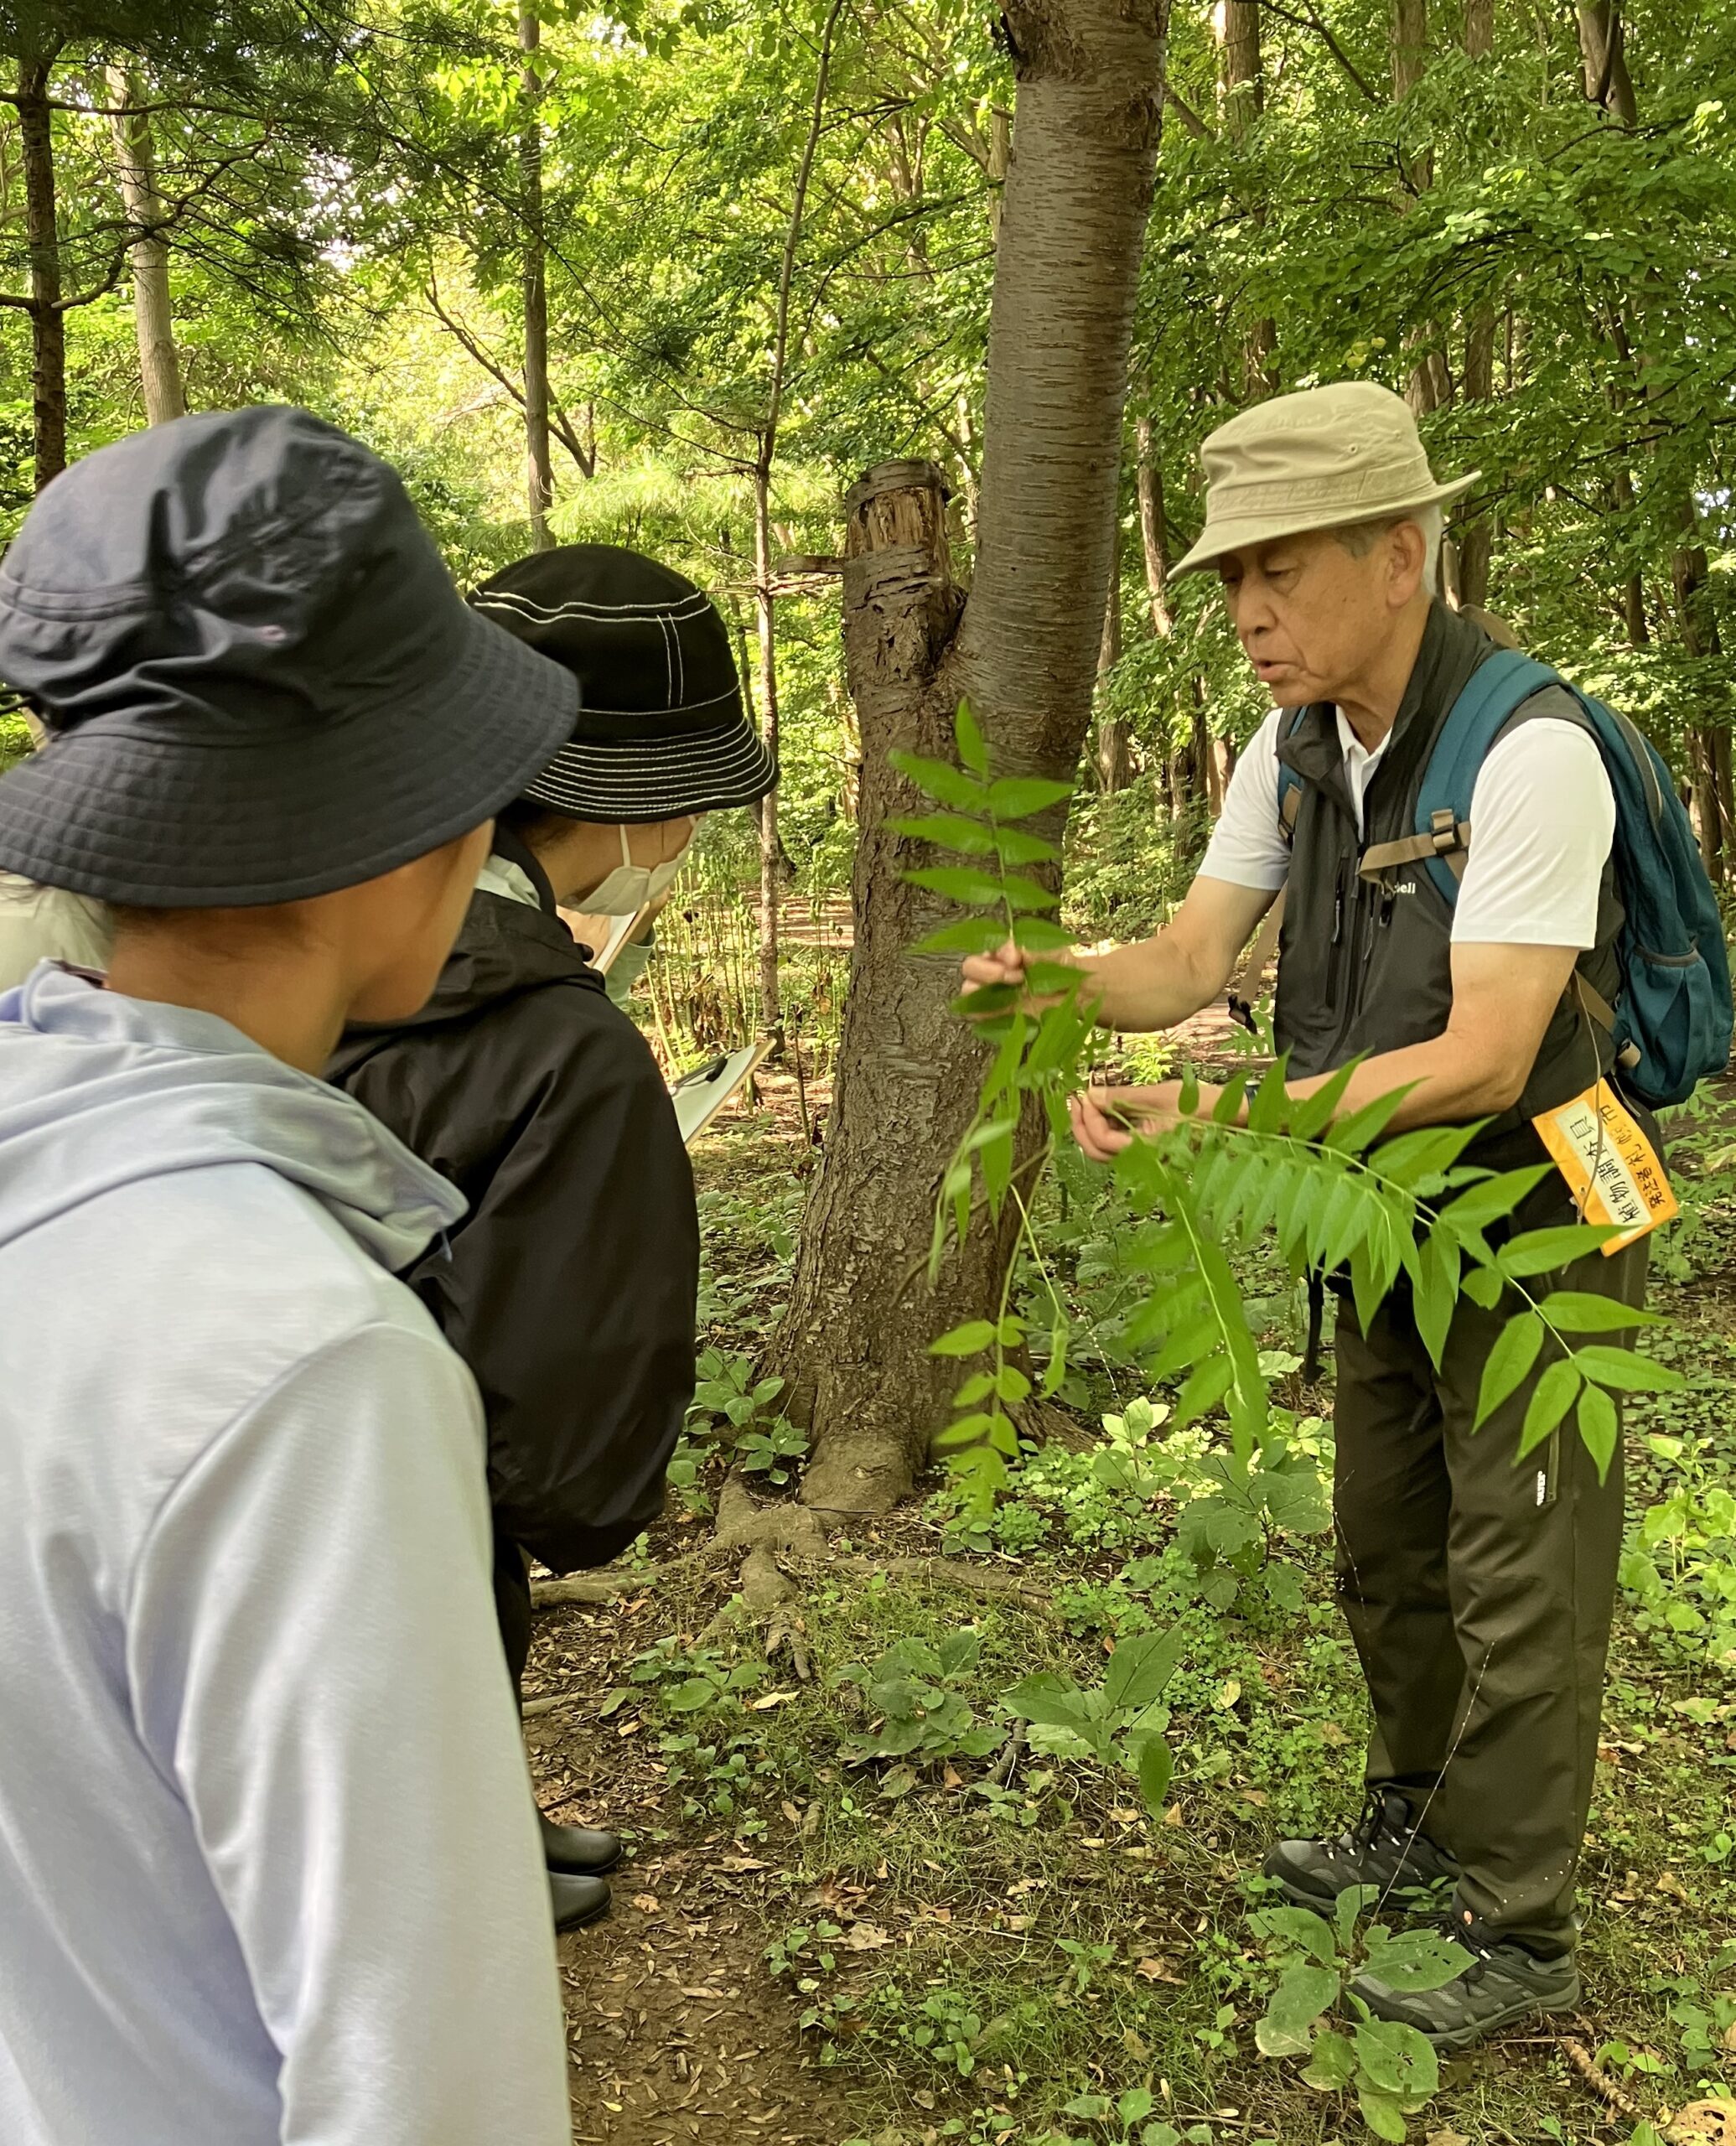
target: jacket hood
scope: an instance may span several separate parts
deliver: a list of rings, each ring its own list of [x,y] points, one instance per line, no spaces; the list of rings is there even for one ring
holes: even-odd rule
[[[385,1268],[398,1273],[466,1212],[464,1199],[346,1095],[275,1059],[232,1025],[213,1015],[108,993],[83,977],[44,963],[22,985],[0,996],[0,1243],[8,1242],[89,1200],[127,1183],[187,1169],[246,1162],[261,1164],[306,1190]]]

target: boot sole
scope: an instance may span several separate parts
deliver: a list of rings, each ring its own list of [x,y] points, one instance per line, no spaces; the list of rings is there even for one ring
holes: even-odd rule
[[[557,1875],[583,1877],[602,1877],[617,1869],[624,1860],[624,1847],[605,1862],[586,1863],[547,1862],[545,1866],[551,1874]]]
[[[1531,1999],[1515,2003],[1498,2014],[1463,2029],[1438,2031],[1420,2029],[1437,2053],[1449,2055],[1465,2051],[1508,2028],[1539,2016],[1577,2011],[1582,2003],[1581,1988],[1577,1978],[1571,1990],[1547,2000]],[[1414,2024],[1407,2020],[1394,2024]]]
[[[598,1906],[557,1919],[553,1926],[557,1934],[562,1934],[589,1926],[606,1917],[610,1912],[613,1901],[606,1900]]]
[[[1572,1990],[1555,1998],[1517,2003],[1495,2018],[1471,2027],[1445,2034],[1425,2033],[1426,2038],[1438,2053],[1455,2054],[1472,2047],[1507,2028],[1539,2016],[1577,2011],[1583,1999],[1577,1980]]]

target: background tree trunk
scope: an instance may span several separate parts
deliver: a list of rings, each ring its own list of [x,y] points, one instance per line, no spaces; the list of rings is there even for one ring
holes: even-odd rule
[[[1624,27],[1618,0],[1584,0],[1575,8],[1586,97],[1604,108],[1629,128],[1637,124],[1637,101],[1625,57]]]
[[[1262,46],[1261,0],[1222,0],[1223,40],[1224,128],[1226,137],[1239,148],[1245,145],[1264,109],[1264,86]],[[1254,320],[1244,338],[1242,396],[1250,401],[1276,391],[1276,324],[1268,315]],[[1257,226],[1266,221],[1263,207],[1253,210]]]
[[[1088,732],[1110,558],[1110,510],[1117,482],[1129,342],[1157,143],[1166,0],[1033,0],[1004,12],[1018,84],[991,313],[978,547],[973,589],[950,643],[945,635],[957,603],[946,573],[940,484],[873,479],[852,495],[846,644],[863,726],[864,806],[854,884],[856,939],[828,1143],[805,1221],[789,1306],[770,1345],[767,1369],[786,1378],[786,1407],[814,1436],[803,1498],[825,1510],[883,1511],[906,1492],[956,1382],[951,1366],[927,1354],[933,1335],[992,1305],[1012,1245],[1008,1231],[977,1231],[930,1295],[920,1281],[939,1180],[973,1112],[982,1051],[947,1009],[957,987],[955,961],[909,951],[948,906],[898,876],[921,853],[887,830],[885,816],[921,801],[884,764],[889,744],[951,757],[951,718],[961,696],[971,699],[999,772],[1072,776]],[[1037,824],[1059,840],[1066,814],[1060,806]],[[1018,1163],[1034,1151],[1028,1127]]]
[[[114,110],[111,119],[117,183],[129,222],[139,233],[129,252],[134,293],[134,314],[143,395],[148,425],[168,422],[185,414],[186,404],[174,334],[167,242],[159,234],[166,219],[156,182],[154,148],[148,116],[133,108],[143,100],[131,70],[115,65],[106,70],[106,86]]]
[[[780,744],[772,570],[769,454],[762,451],[754,474],[754,559],[760,732],[769,750],[775,757]],[[779,905],[781,891],[781,845],[780,838],[777,790],[774,787],[759,803],[759,966],[762,1028],[775,1037],[780,1029],[782,1017],[779,970]]]
[[[1691,811],[1706,869],[1715,883],[1722,883],[1736,846],[1736,803],[1729,775],[1728,724],[1702,722],[1690,726],[1688,738],[1692,775]],[[1709,564],[1692,493],[1665,500],[1665,511],[1684,538],[1671,555],[1671,581],[1677,626],[1683,651],[1691,659],[1722,653],[1720,630],[1708,583]],[[1619,0],[1589,0],[1575,9],[1585,95],[1625,127],[1637,124],[1637,104],[1624,54],[1624,32]],[[1635,371],[1641,395],[1649,394],[1645,354],[1633,351],[1619,315],[1610,322],[1611,340],[1620,358]],[[1630,585],[1623,597],[1631,635],[1645,631],[1643,590]],[[1628,480],[1619,473],[1617,489]]]
[[[1420,83],[1427,70],[1428,54],[1428,0],[1391,0],[1390,57],[1394,103],[1400,106]],[[1418,416],[1427,415],[1450,401],[1450,382],[1443,355],[1433,345],[1433,326],[1420,323],[1407,340],[1417,353],[1407,390],[1407,399]],[[1401,215],[1408,211],[1413,193],[1427,191],[1433,184],[1433,154],[1427,148],[1416,153],[1402,168],[1403,179],[1396,200]]]
[[[62,306],[51,111],[48,101],[52,60],[44,58],[19,60],[16,101],[25,188],[26,231],[31,293],[29,308],[33,343],[33,404],[34,485],[39,493],[66,464],[66,401],[65,315]]]
[[[1126,719],[1103,711],[1097,718],[1096,755],[1099,785],[1105,793],[1112,793],[1126,786],[1132,772],[1132,734]],[[1112,560],[1097,665],[1099,687],[1121,657],[1122,645],[1119,511],[1112,516]]]
[[[1486,510],[1461,524],[1458,531],[1458,592],[1460,604],[1481,608],[1488,603],[1493,526]],[[1495,309],[1484,302],[1474,307],[1467,323],[1463,378],[1464,401],[1471,403],[1487,402],[1493,395],[1495,329]],[[1466,56],[1474,61],[1487,60],[1494,52],[1495,0],[1466,0],[1464,38]]]
[[[527,505],[535,550],[552,548],[554,541],[547,520],[552,500],[542,133],[540,111],[542,86],[534,56],[540,48],[540,23],[532,8],[521,3],[518,16],[518,39],[527,58],[521,81],[524,112],[519,148],[522,215],[521,288],[524,316],[524,408],[527,464]]]

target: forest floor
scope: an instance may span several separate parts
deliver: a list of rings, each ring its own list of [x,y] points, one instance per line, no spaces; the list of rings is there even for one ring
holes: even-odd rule
[[[1297,1546],[1303,1607],[1283,1616],[1262,1597],[1197,1617],[1197,1637],[1167,1695],[1178,1761],[1169,1808],[1153,1822],[1128,1775],[1020,1746],[998,1698],[1035,1670],[1094,1684],[1117,1641],[1162,1624],[1174,1568],[1177,1495],[1125,1496],[1096,1466],[1096,1415],[1137,1390],[1109,1362],[1071,1449],[1039,1455],[988,1529],[969,1523],[942,1487],[800,1573],[811,1679],[775,1656],[735,1595],[740,1559],[707,1550],[727,1428],[697,1414],[679,1457],[670,1512],[640,1554],[645,1580],[612,1602],[539,1612],[526,1732],[541,1801],[557,1817],[617,1826],[630,1842],[608,1921],[562,1939],[576,2133],[580,2146],[675,2146],[692,2139],[786,2146],[1350,2146],[1371,2136],[1352,2102],[1257,2054],[1252,2032],[1275,1979],[1247,1879],[1276,1831],[1336,1830],[1358,1807],[1364,1705],[1319,1537]],[[1408,2135],[1421,2146],[1647,2139],[1641,2116],[1701,2146],[1736,2138],[1736,2117],[1677,2113],[1728,2092],[1736,2060],[1736,1561],[1727,1486],[1736,1459],[1736,1198],[1726,1197],[1727,1133],[1706,1121],[1692,1135],[1704,1180],[1653,1295],[1676,1324],[1657,1345],[1692,1376],[1686,1390],[1637,1405],[1627,1431],[1633,1519],[1675,1496],[1682,1525],[1625,1565],[1596,1806],[1587,1848],[1583,2017],[1543,2024],[1454,2061]],[[707,1262],[701,1309],[718,1374],[744,1376],[780,1303],[809,1162],[792,1104],[775,1080],[764,1109],[726,1117],[695,1150]],[[940,1649],[951,1641],[925,1749],[864,1756],[882,1733],[866,1688],[894,1645]],[[1087,1320],[1113,1253],[1074,1215],[1070,1257]],[[1329,1406],[1329,1387],[1295,1391],[1304,1438]],[[786,1458],[763,1449],[755,1486],[776,1497]],[[1293,1340],[1295,1307],[1275,1299],[1270,1340]]]

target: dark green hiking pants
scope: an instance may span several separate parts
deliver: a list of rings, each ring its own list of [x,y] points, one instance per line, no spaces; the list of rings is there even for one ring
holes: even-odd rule
[[[1393,1786],[1425,1809],[1424,1830],[1464,1866],[1459,1903],[1497,1932],[1549,1953],[1573,1944],[1573,1879],[1592,1794],[1604,1668],[1624,1521],[1620,1454],[1602,1485],[1571,1416],[1556,1436],[1515,1466],[1518,1437],[1536,1374],[1474,1435],[1471,1428],[1483,1366],[1507,1316],[1460,1302],[1438,1373],[1415,1330],[1408,1296],[1395,1295],[1362,1332],[1352,1304],[1341,1303],[1337,1325],[1335,1513],[1338,1590],[1364,1670],[1376,1722],[1366,1770],[1370,1786]],[[1638,1304],[1643,1294],[1649,1247],[1645,1239],[1608,1260],[1595,1253],[1553,1283]]]

